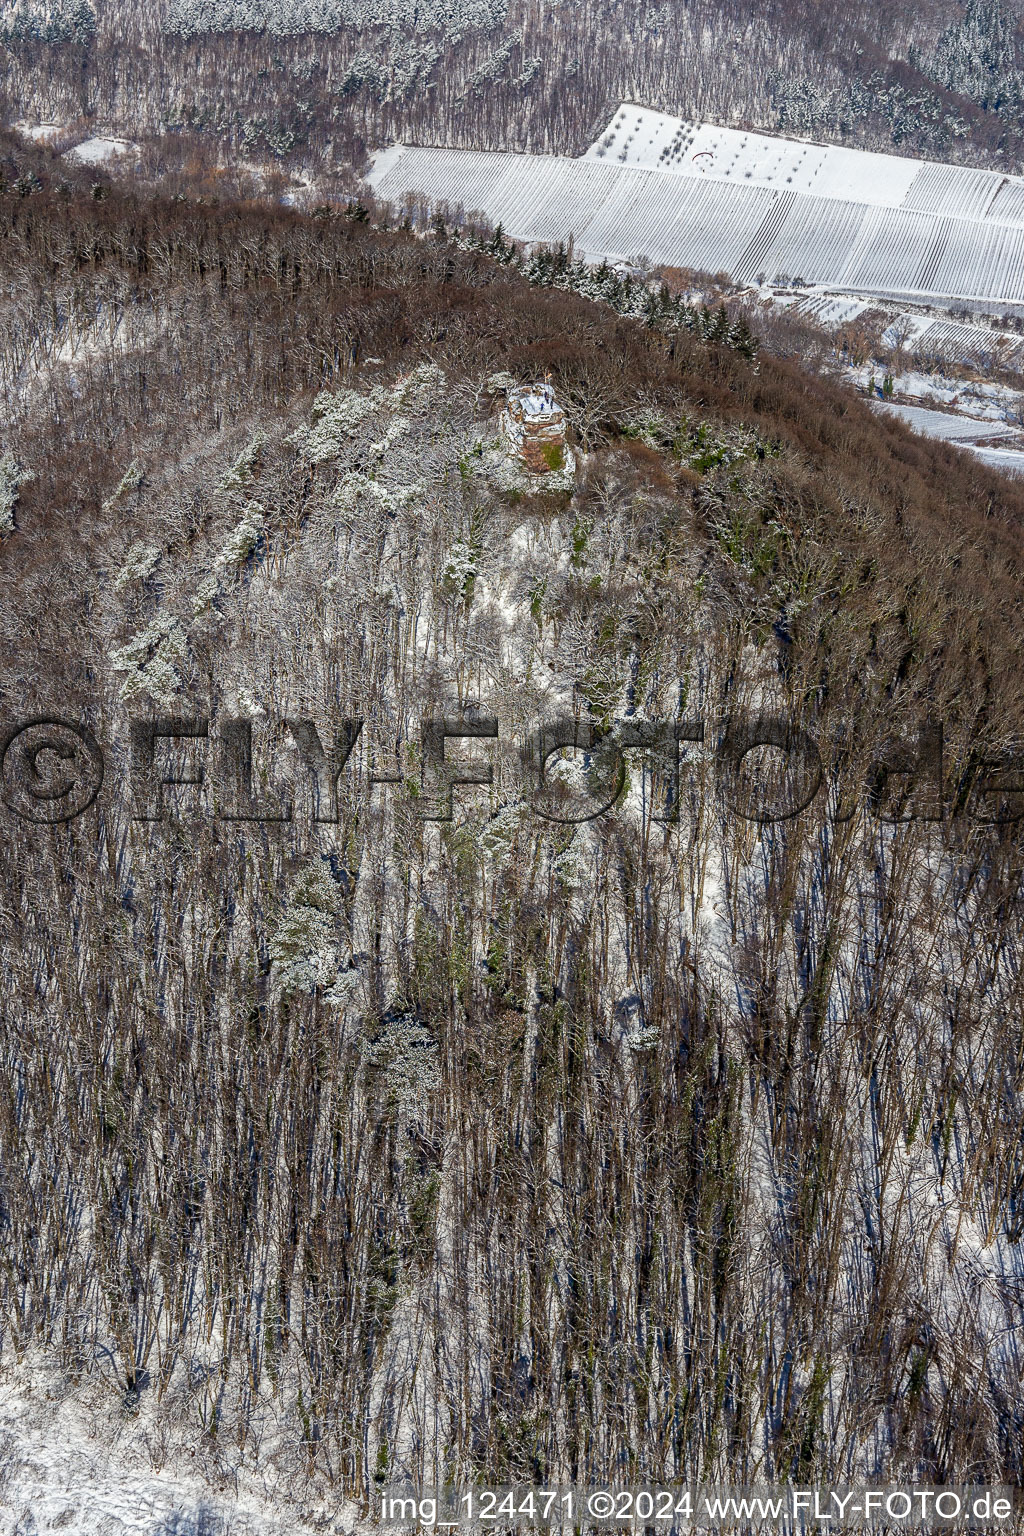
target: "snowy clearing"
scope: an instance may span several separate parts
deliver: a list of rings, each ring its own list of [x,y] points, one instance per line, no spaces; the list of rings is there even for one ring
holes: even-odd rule
[[[138,146],[131,142],[120,139],[97,136],[88,139],[66,152],[66,157],[88,165],[102,164],[108,160],[136,151]]]
[[[11,125],[13,130],[22,136],[38,143],[44,143],[52,139],[62,131],[62,124],[45,122],[47,123],[31,124],[19,120]]]
[[[1024,477],[1024,450],[1016,446],[989,447],[987,443],[1008,440],[1015,445],[1021,442],[1020,434],[1008,424],[910,406],[894,402],[874,399],[870,403],[879,412],[897,416],[913,429],[928,438],[953,443],[974,453],[987,465],[1007,474]]]
[[[833,330],[855,322],[870,306],[870,300],[857,297],[829,293],[795,298],[791,295],[772,295],[772,302],[801,315],[825,329]]]

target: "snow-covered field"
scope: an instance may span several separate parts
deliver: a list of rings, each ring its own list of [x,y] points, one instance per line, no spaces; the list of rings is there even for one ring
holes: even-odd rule
[[[976,364],[996,363],[1004,366],[1019,367],[1024,343],[1021,338],[979,326],[931,321],[912,334],[911,345],[915,351],[943,358],[949,361]]]
[[[399,204],[412,194],[463,206],[526,242],[552,242],[573,237],[577,251],[597,259],[636,260],[727,273],[738,282],[799,282],[811,287],[831,287],[854,297],[906,298],[939,305],[1024,305],[1024,180],[898,157],[822,146],[686,121],[625,104],[582,158],[393,146],[378,156],[368,180],[380,197]]]
[[[871,403],[880,411],[895,415],[916,431],[930,437],[960,443],[1015,437],[1014,429],[1007,424],[892,402],[877,400]]]
[[[910,193],[925,163],[900,157],[826,146],[684,120],[624,103],[597,141],[586,152],[584,157],[715,181],[728,180],[777,189],[785,188],[821,197],[835,197],[881,206],[899,206]]]
[[[1015,476],[1024,476],[1024,441],[1017,430],[1005,423],[875,399],[870,403],[881,413],[895,415],[916,432],[933,439],[950,442],[974,452],[987,466]]]
[[[870,300],[847,295],[827,294],[815,294],[805,298],[793,298],[788,295],[773,297],[773,302],[789,308],[826,329],[833,330],[853,323],[872,305]]]
[[[870,311],[876,316],[885,315],[889,322],[879,338],[883,346],[898,348],[947,363],[960,363],[978,367],[999,366],[1020,369],[1024,355],[1024,338],[1018,333],[996,327],[936,318],[932,310],[906,310],[879,300],[832,292],[814,292],[808,295],[786,291],[775,293],[771,289],[761,292],[775,305],[788,308],[826,330],[835,331],[855,323]]]
[[[738,182],[885,208],[899,208],[967,219],[991,218],[1002,224],[1024,224],[1024,179],[907,157],[824,145],[681,119],[624,102],[584,158],[710,180]]]
[[[592,260],[639,261],[724,274],[741,283],[758,284],[762,302],[781,304],[832,332],[863,319],[882,347],[916,352],[940,365],[1019,368],[1024,344],[1017,332],[945,317],[943,309],[1007,305],[1024,314],[1024,180],[890,156],[817,146],[684,121],[632,106],[623,108],[581,159],[393,146],[377,156],[369,180],[378,196],[399,205],[413,196],[461,207],[527,242],[573,241],[577,252]],[[889,409],[925,435],[972,446],[991,439],[1018,439],[1023,396],[1007,386],[925,374],[902,376]],[[981,455],[996,468],[1019,473],[1021,457],[1009,447]],[[868,390],[874,364],[848,369],[851,381]]]
[[[971,449],[985,464],[1002,472],[1017,477],[1024,477],[1024,453],[1008,449],[978,447]]]
[[[138,147],[129,141],[110,137],[94,136],[82,142],[67,152],[67,157],[88,165],[101,164],[112,158],[133,152]]]

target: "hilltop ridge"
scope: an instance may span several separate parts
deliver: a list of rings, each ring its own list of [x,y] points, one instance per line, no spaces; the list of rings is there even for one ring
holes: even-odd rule
[[[924,444],[824,377],[716,332],[644,321],[528,277],[453,227],[381,227],[360,205],[313,214],[266,204],[71,188],[20,169],[0,193],[4,305],[0,682],[11,729],[44,715],[88,729],[107,771],[82,814],[52,827],[5,803],[0,888],[4,1005],[0,1018],[0,1375],[16,1398],[37,1359],[58,1373],[72,1420],[84,1398],[135,1460],[244,1490],[249,1517],[326,1515],[345,1531],[400,1477],[605,1481],[631,1457],[644,1479],[1021,1481],[1021,985],[1021,850],[1016,791],[993,775],[1024,741],[1024,491],[950,446]],[[548,374],[570,426],[576,476],[521,485],[494,474],[507,389]],[[521,744],[552,718],[581,728],[561,749],[561,781],[590,811],[579,821],[553,819]],[[823,782],[801,809],[772,751],[797,730],[818,742]],[[689,722],[670,811],[650,732]],[[150,720],[156,776],[139,787],[137,722]],[[777,722],[744,768],[743,732],[769,715]],[[438,771],[436,722],[447,722],[449,774]],[[608,790],[599,745],[624,763]]]

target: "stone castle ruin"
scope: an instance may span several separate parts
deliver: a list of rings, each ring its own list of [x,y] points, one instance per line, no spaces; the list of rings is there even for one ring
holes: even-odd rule
[[[513,387],[508,391],[507,404],[501,418],[501,431],[512,453],[534,474],[545,474],[565,468],[567,453],[567,425],[564,411],[557,401],[553,387],[546,381]]]

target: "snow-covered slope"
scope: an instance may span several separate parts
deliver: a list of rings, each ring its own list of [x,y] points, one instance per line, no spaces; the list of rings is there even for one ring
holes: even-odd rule
[[[918,160],[818,145],[704,123],[692,122],[624,103],[584,157],[715,181],[727,181],[863,202],[872,205],[896,207],[903,203],[924,163]]]
[[[183,1432],[178,1438],[139,1413],[119,1413],[102,1379],[88,1378],[73,1386],[57,1369],[38,1358],[0,1370],[0,1536],[30,1536],[57,1529],[71,1536],[288,1536],[304,1529],[301,1502],[271,1476],[259,1474],[214,1455]],[[356,1512],[339,1501],[336,1512],[317,1511],[324,1532],[352,1531]]]
[[[875,405],[880,410],[897,416],[915,430],[927,436],[943,440],[970,443],[975,441],[1000,439],[1014,436],[1014,430],[1006,424],[891,402],[877,401]]]
[[[810,143],[801,140],[685,120],[624,102],[583,157],[719,182],[738,182],[883,207],[971,219],[991,218],[1002,224],[1024,224],[1024,178],[918,159]]]
[[[598,259],[632,260],[643,257],[660,264],[725,272],[738,281],[794,281],[855,294],[922,299],[934,304],[967,304],[990,309],[1024,304],[1024,180],[912,159],[818,145],[692,122],[624,104],[581,159],[393,146],[378,156],[368,181],[380,197],[399,203],[411,193],[462,205],[525,241],[575,240],[576,248]]]

